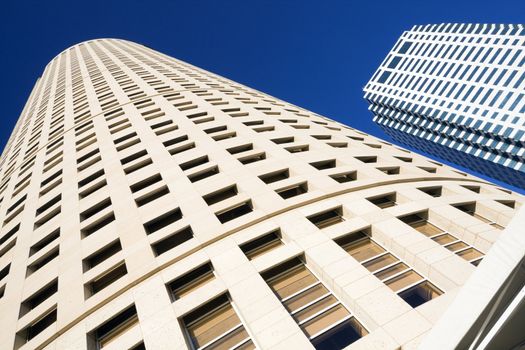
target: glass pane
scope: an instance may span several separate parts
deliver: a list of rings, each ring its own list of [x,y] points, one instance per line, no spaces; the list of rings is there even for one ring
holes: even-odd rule
[[[368,238],[363,239],[357,242],[351,243],[343,247],[344,249],[358,261],[362,261],[368,259],[381,253],[385,251],[385,250]]]
[[[295,321],[300,322],[304,320],[327,307],[337,302],[337,299],[332,295],[329,296],[324,298],[311,305],[310,306],[294,315]]]
[[[419,222],[412,223],[411,226],[421,233],[427,236],[432,236],[443,232],[442,230],[425,220],[423,220]]]
[[[422,276],[421,276],[414,271],[412,270],[411,270],[404,273],[385,282],[385,284],[391,288],[394,292],[396,292],[401,289],[406,287],[423,279]]]
[[[285,302],[284,301],[284,305],[288,310],[288,311],[292,312],[314,300],[328,293],[328,290],[321,284],[319,284],[305,291]]]
[[[350,314],[340,303],[338,305],[328,310],[320,315],[309,321],[301,326],[305,333],[310,337],[316,334],[344,318]]]
[[[408,304],[415,308],[416,307],[442,294],[438,289],[429,282],[427,281],[420,284],[400,293],[399,296],[405,300]]]
[[[365,267],[370,271],[373,272],[390,264],[394,263],[399,260],[392,255],[390,254],[385,254],[370,261],[362,265]]]
[[[324,350],[343,349],[360,338],[368,334],[362,325],[353,317],[348,320],[331,329],[312,340],[313,346],[318,350]]]
[[[461,242],[454,243],[447,246],[445,247],[449,250],[453,252],[458,250],[461,249],[468,247],[468,245],[463,242],[459,241]]]
[[[482,253],[474,248],[470,248],[463,251],[457,253],[458,256],[460,256],[466,260],[471,260],[483,257],[483,253]]]
[[[256,257],[261,255],[274,249],[280,246],[282,243],[280,239],[276,237],[276,239],[262,246],[247,252],[246,251],[246,256],[247,256],[249,260],[251,260]]]
[[[384,270],[375,274],[375,275],[378,279],[383,280],[388,278],[409,268],[408,267],[407,265],[403,263],[399,263]]]
[[[192,292],[205,284],[209,281],[213,279],[214,279],[214,275],[212,271],[209,271],[203,276],[192,282],[185,285],[178,289],[173,291],[174,295],[178,298],[179,298]]]
[[[434,241],[441,245],[443,245],[456,241],[457,239],[453,236],[449,234],[444,234],[437,237],[432,238]]]
[[[240,324],[240,321],[234,310],[230,304],[228,304],[212,312],[207,316],[188,327],[188,331],[193,340],[193,342],[196,347],[200,347],[231,329]]]
[[[127,320],[109,333],[107,334],[98,341],[100,349],[106,346],[115,340],[138,323],[138,319],[136,315],[135,316]]]
[[[317,281],[316,277],[312,275],[310,271],[303,265],[285,273],[281,276],[267,283],[270,284],[269,285],[281,299],[293,294],[306,287],[311,285]]]
[[[249,336],[244,327],[242,326],[234,331],[226,335],[215,342],[204,348],[207,350],[227,350],[243,341],[244,340],[249,337]]]

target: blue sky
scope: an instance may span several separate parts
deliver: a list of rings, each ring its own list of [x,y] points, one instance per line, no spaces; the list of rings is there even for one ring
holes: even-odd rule
[[[34,84],[48,62],[62,50],[81,41],[103,37],[123,38],[137,42],[297,105],[342,122],[382,138],[389,139],[373,122],[362,92],[363,87],[402,32],[417,24],[450,22],[525,23],[525,0],[469,1],[454,0],[324,1],[297,0],[253,1],[245,0],[225,1],[108,1],[34,1],[4,0],[0,17],[0,65],[3,69],[0,84],[1,115],[0,120],[0,148],[4,146]]]

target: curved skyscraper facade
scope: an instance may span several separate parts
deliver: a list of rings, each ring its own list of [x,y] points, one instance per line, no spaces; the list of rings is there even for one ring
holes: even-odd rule
[[[376,123],[396,140],[525,190],[525,29],[523,25],[442,23],[433,25],[419,25],[404,33],[387,56],[364,90]]]
[[[524,200],[521,196],[378,139],[357,130],[134,43],[115,39],[100,39],[77,44],[53,58],[37,82],[2,155],[0,162],[0,342],[5,349],[338,349],[394,349],[418,345],[489,251]]]

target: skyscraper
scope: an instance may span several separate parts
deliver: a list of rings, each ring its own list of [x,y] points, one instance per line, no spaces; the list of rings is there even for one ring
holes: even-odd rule
[[[25,349],[251,349],[315,348],[330,349],[379,347],[389,349],[418,343],[451,301],[453,296],[478,265],[523,202],[522,197],[321,116],[129,41],[102,38],[75,45],[51,60],[35,86],[0,159],[0,343],[4,348]]]
[[[449,24],[415,26],[403,34],[364,89],[366,98],[374,115],[374,121],[395,140],[409,145],[525,190],[525,55],[525,30],[523,25],[475,24]]]

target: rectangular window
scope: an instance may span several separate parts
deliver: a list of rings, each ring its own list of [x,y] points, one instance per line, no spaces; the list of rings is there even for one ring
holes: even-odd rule
[[[472,216],[485,223],[486,223],[499,230],[503,230],[505,227],[491,220],[490,220],[476,212],[476,206],[477,206],[476,202],[472,202],[472,203],[453,205],[456,208],[462,211],[467,214]]]
[[[132,305],[101,325],[87,336],[89,340],[94,341],[96,349],[101,349],[107,346],[133,327],[138,324],[138,319],[136,309],[134,305]]]
[[[181,219],[183,215],[179,207],[175,209],[170,211],[144,224],[144,227],[147,234],[150,234],[155,232]]]
[[[283,245],[280,236],[280,230],[276,230],[271,232],[253,240],[246,243],[240,245],[240,248],[250,261],[251,260],[272,250]]]
[[[43,315],[38,319],[34,321],[27,327],[21,331],[17,333],[17,338],[20,339],[16,341],[15,346],[20,345],[28,342],[34,338],[46,329],[51,325],[56,322],[57,318],[57,310],[55,305],[52,310],[49,311]]]
[[[332,160],[327,160],[310,163],[310,165],[319,170],[323,170],[332,168],[336,167],[336,160],[334,159],[330,159]]]
[[[350,171],[352,172],[347,172],[339,174],[330,175],[331,178],[340,183],[345,183],[349,182],[354,181],[357,179],[357,172],[355,171]]]
[[[151,245],[154,252],[156,256],[160,255],[193,238],[193,232],[190,226],[187,227],[156,242]]]
[[[215,277],[211,263],[208,263],[196,268],[189,272],[177,278],[171,282],[167,286],[168,290],[173,300],[181,299],[180,298],[191,293],[215,278]]]
[[[231,303],[227,294],[225,294],[205,304],[182,318],[182,322],[187,332],[189,338],[189,342],[192,349],[255,349],[255,347]]]
[[[308,192],[308,186],[306,182],[299,184],[297,184],[280,189],[276,190],[277,193],[284,199],[286,199],[294,197]]]
[[[344,221],[342,207],[338,207],[333,209],[317,214],[308,217],[308,220],[318,227],[320,229],[339,223]]]
[[[217,191],[211,193],[203,197],[205,201],[209,206],[227,199],[233,197],[238,194],[237,188],[235,184],[231,186],[227,187]]]
[[[204,179],[210,177],[219,173],[219,169],[217,166],[213,166],[213,167],[188,175],[188,179],[193,183]]]
[[[442,294],[441,291],[407,265],[378,244],[364,231],[357,231],[335,241],[340,246],[385,284],[389,287],[409,304],[414,308]]]
[[[392,207],[396,205],[396,193],[392,193],[387,195],[370,198],[367,198],[367,200],[382,209]]]
[[[268,184],[283,180],[289,178],[289,170],[287,169],[277,171],[261,175],[259,177],[264,183]]]
[[[119,279],[127,274],[127,269],[124,261],[116,266],[105,272],[101,275],[97,277],[90,282],[85,285],[85,293],[86,299],[102,290],[110,285]]]
[[[262,273],[263,278],[302,330],[317,349],[342,349],[368,333],[365,329],[338,300],[317,278],[305,265],[300,259],[295,258]]]
[[[443,230],[432,224],[426,219],[428,216],[428,212],[421,212],[419,213],[413,214],[399,218],[399,219],[423,234],[457,255],[463,258],[472,264],[477,266],[482,259],[484,255],[483,253],[460,240],[450,233]]]
[[[250,200],[245,202],[240,204],[232,208],[216,213],[217,218],[218,218],[221,223],[225,223],[229,221],[233,220],[249,213],[253,211],[253,208]]]
[[[119,238],[96,252],[87,257],[83,261],[83,267],[84,272],[88,271],[93,268],[122,250],[122,248]]]
[[[442,187],[440,186],[436,186],[438,187],[433,187],[417,188],[421,191],[433,197],[440,197],[442,194]]]
[[[22,302],[20,306],[19,318],[20,318],[41,304],[57,292],[58,288],[58,281],[59,280],[55,279],[43,287],[36,292],[31,296]]]

